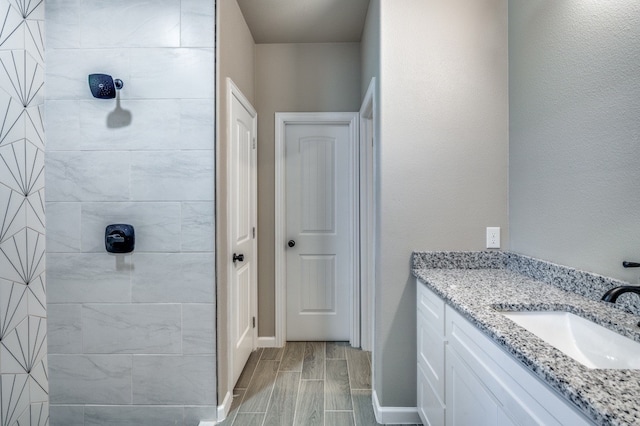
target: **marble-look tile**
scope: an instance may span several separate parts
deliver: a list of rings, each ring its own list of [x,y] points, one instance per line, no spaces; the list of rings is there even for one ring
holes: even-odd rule
[[[181,109],[179,100],[174,99],[138,100],[129,98],[125,92],[127,87],[125,82],[125,87],[120,94],[119,109],[114,102],[99,102],[94,99],[85,101],[79,101],[80,112],[78,136],[72,134],[67,137],[76,139],[80,142],[79,148],[83,150],[105,150],[109,151],[128,150],[174,150],[180,148],[177,142],[181,139],[180,128]]]
[[[49,49],[72,48],[76,48],[80,47],[80,12],[81,0],[48,0],[45,2],[46,14],[46,34],[47,46]]]
[[[194,0],[182,0],[181,5],[181,47],[210,47],[214,46],[215,38],[215,10],[213,2]]]
[[[266,413],[269,401],[276,377],[279,365],[279,361],[271,360],[260,360],[257,365],[248,388],[246,390],[243,402],[239,409],[239,413],[252,413],[259,412]]]
[[[89,406],[85,407],[84,420],[84,426],[102,426],[106,425],[113,426],[174,426],[183,424],[183,419],[184,411],[182,407],[166,407],[162,406],[150,407],[112,405],[114,406]]]
[[[133,404],[174,405],[190,404],[195,405],[200,404],[204,405],[209,404],[216,399],[215,356],[191,356],[133,355]]]
[[[180,43],[180,0],[140,0],[134,1],[93,0],[89,2],[82,2],[80,12],[81,45],[85,48],[107,48],[116,47],[120,48],[141,47],[177,47]]]
[[[120,261],[123,256],[114,256],[106,254],[95,254],[49,253],[47,257],[47,286],[49,303],[114,303],[131,301],[131,290],[130,267],[127,263],[131,257],[126,257],[124,262]]]
[[[280,367],[280,371],[294,371],[301,372],[304,357],[305,349],[305,342],[287,342],[284,351]]]
[[[215,305],[211,304],[182,304],[182,350],[183,354],[216,354],[215,328]]]
[[[47,103],[51,100],[89,100],[94,99],[89,89],[87,79],[89,74],[96,73],[104,73],[123,80],[126,88],[130,89],[130,59],[132,50],[115,48],[113,49],[63,49],[47,50],[46,59]],[[131,91],[127,89],[127,98],[132,98]]]
[[[47,309],[48,329],[48,354],[76,354],[82,352],[82,325],[81,304],[50,304]]]
[[[181,204],[181,251],[186,252],[213,252],[215,247],[215,233],[214,202],[207,201],[205,202],[186,202]]]
[[[132,301],[140,303],[214,303],[215,297],[213,278],[214,274],[214,258],[209,254],[195,253],[185,254],[181,253],[155,254],[138,253],[133,256],[132,291]]]
[[[353,408],[350,390],[347,364],[347,360],[335,360],[326,360],[325,402],[325,409],[333,411],[338,410],[352,410]]]
[[[181,352],[181,312],[181,304],[85,304],[82,308],[82,321],[83,347],[84,353],[106,354],[113,353],[176,354]]]
[[[214,191],[213,183],[214,171],[214,160],[212,151],[151,151],[149,152],[132,152],[131,157],[131,200],[136,201],[213,201]]]
[[[272,426],[289,425],[293,424],[297,399],[298,395],[298,390],[300,386],[300,372],[284,372],[280,371],[277,375],[270,401],[263,424],[265,426]]]
[[[130,355],[49,355],[50,395],[52,404],[131,404],[131,388],[132,360]]]
[[[181,208],[180,203],[172,203],[122,202],[120,203],[82,203],[81,215],[82,252],[96,252],[101,253],[105,252],[105,227],[110,224],[117,223],[128,223],[134,226],[136,237],[135,252],[180,252],[181,228]]]
[[[182,99],[186,98],[195,99],[214,99],[214,87],[215,57],[213,48],[170,49],[172,48],[156,49],[139,49],[131,58],[131,75],[127,95],[132,98],[157,99]]]
[[[58,201],[128,201],[130,192],[129,187],[129,179],[131,159],[128,152],[48,152],[46,160],[47,202]]]
[[[81,203],[55,202],[51,202],[46,205],[47,223],[46,241],[48,253],[79,252],[81,248],[80,241],[80,217]]]
[[[300,384],[299,396],[297,402],[294,426],[322,426],[325,424],[324,399],[324,382],[321,380],[303,380]],[[335,425],[335,423],[327,422],[330,425]]]
[[[80,150],[82,142],[80,132],[80,119],[81,115],[80,102],[73,100],[60,100],[48,99],[45,103],[45,122],[47,142],[46,152],[72,150]]]
[[[50,426],[84,426],[84,406],[72,405],[50,405]]]
[[[180,99],[180,148],[185,150],[189,149],[206,150],[213,150],[215,138],[214,103],[213,99]]]

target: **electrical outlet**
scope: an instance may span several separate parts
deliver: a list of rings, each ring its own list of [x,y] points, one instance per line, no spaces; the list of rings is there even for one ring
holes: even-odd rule
[[[486,227],[486,248],[500,248],[500,227]]]

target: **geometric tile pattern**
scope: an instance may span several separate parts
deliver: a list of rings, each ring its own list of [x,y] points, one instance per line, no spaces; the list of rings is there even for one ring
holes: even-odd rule
[[[45,141],[43,119],[44,84],[44,0],[0,0],[0,426],[47,426],[49,422],[49,394],[47,363],[47,337],[45,263],[44,159]]]

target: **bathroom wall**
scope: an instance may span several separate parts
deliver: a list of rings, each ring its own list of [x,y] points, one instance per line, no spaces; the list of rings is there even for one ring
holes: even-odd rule
[[[216,185],[217,203],[216,226],[221,232],[217,232],[217,259],[218,263],[217,278],[218,357],[220,368],[218,372],[218,398],[221,405],[228,392],[233,391],[229,388],[227,375],[228,361],[228,317],[227,302],[229,293],[228,288],[227,266],[231,256],[227,249],[227,166],[228,147],[227,128],[228,123],[227,106],[227,78],[231,78],[236,85],[254,106],[254,44],[252,36],[238,5],[236,0],[218,1],[217,8],[217,78],[218,84],[217,107],[217,150]]]
[[[214,214],[214,30],[214,2],[197,0],[112,1],[46,0],[47,94],[45,103],[47,136],[46,168],[47,264],[51,425],[112,424],[194,425],[201,419],[215,419],[216,405]],[[125,222],[136,226],[136,249],[133,255],[116,256],[105,253],[103,239],[106,224]],[[97,72],[110,74],[125,81],[117,101],[91,98],[86,75]]]
[[[261,337],[275,336],[275,168],[275,112],[331,112],[358,111],[360,107],[360,43],[293,43],[288,44],[257,44],[255,48],[256,108],[258,112],[258,194],[259,216],[258,222],[259,282],[258,330]]]
[[[485,226],[502,227],[502,249],[508,248],[507,229],[508,106],[507,0],[382,0],[380,14],[380,132],[378,152],[379,208],[378,272],[376,278],[374,369],[374,388],[380,404],[387,407],[415,407],[415,281],[410,275],[409,260],[412,250],[476,250],[485,248]]]
[[[0,423],[4,425],[46,425],[49,416],[47,365],[47,321],[45,279],[44,151],[45,147],[43,120],[44,84],[44,3],[0,0],[0,15],[4,24],[0,27],[0,108],[3,119],[0,128],[0,409]]]
[[[510,219],[511,247],[513,251],[636,283],[640,283],[640,271],[622,269],[621,260],[640,260],[640,198],[637,191],[640,178],[640,49],[640,2],[628,0],[610,2],[588,1],[538,2],[511,0],[509,4],[510,118]]]

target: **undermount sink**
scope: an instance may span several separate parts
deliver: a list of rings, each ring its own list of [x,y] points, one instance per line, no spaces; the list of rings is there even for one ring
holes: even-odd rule
[[[516,311],[512,312],[502,311],[500,313],[573,359],[590,368],[601,369],[640,369],[640,343],[628,338],[586,319],[572,313],[559,311]]]

